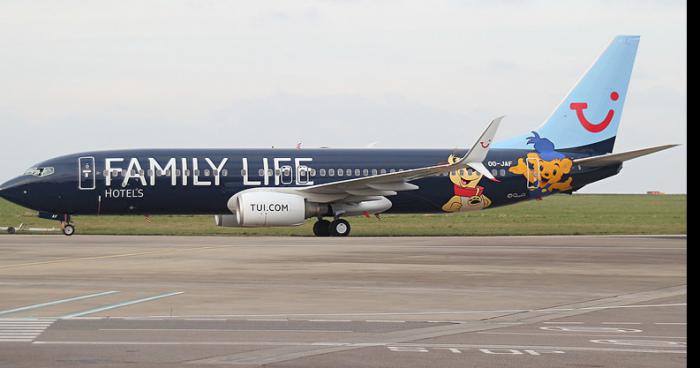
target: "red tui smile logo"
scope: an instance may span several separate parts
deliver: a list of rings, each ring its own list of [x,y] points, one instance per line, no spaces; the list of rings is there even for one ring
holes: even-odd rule
[[[596,124],[589,122],[585,115],[583,110],[584,110],[588,107],[587,103],[570,103],[570,109],[574,110],[581,125],[587,130],[593,133],[598,133],[606,129],[612,120],[615,112],[611,108],[602,122]],[[612,101],[616,101],[620,98],[618,92],[613,91],[610,95],[610,98]]]
[[[484,147],[484,149],[489,147],[491,143],[491,140],[488,140],[488,142],[481,141],[480,144],[483,149]]]

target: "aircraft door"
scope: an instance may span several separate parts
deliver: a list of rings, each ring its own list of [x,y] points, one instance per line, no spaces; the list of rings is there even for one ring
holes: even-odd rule
[[[540,163],[538,158],[527,157],[527,187],[530,189],[535,189],[539,187],[540,179]]]
[[[79,157],[79,168],[78,172],[79,176],[79,190],[94,190],[96,187],[95,180],[96,172],[95,165],[95,161],[94,157]]]
[[[310,176],[309,168],[305,166],[302,165],[298,167],[297,172],[297,183],[295,184],[302,185],[306,185],[310,180],[309,176]]]
[[[291,167],[286,165],[281,167],[281,183],[284,184],[292,184],[293,180],[293,171]]]

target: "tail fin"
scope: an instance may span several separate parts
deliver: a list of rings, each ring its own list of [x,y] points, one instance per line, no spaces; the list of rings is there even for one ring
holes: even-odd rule
[[[617,36],[588,70],[544,123],[533,131],[535,137],[548,140],[555,145],[557,151],[572,151],[598,155],[612,152],[613,147],[619,124],[639,41],[639,36]],[[533,143],[532,134],[528,134],[495,143],[493,147],[504,148],[533,148],[527,145]]]

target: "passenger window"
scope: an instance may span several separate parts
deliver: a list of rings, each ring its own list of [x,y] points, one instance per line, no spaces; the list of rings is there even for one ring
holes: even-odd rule
[[[258,171],[258,175],[260,176],[264,176],[265,172],[264,169],[259,169]]]
[[[394,169],[390,169],[390,173],[393,173],[397,171]]]
[[[221,175],[225,177],[228,176],[228,171],[227,169],[223,169],[221,172]]]
[[[322,168],[320,170],[319,168],[319,173],[321,177],[325,177],[326,175],[326,170]]]
[[[355,169],[354,172],[355,176],[360,176],[360,169]]]
[[[332,176],[331,177],[335,175],[335,170],[332,168],[328,170],[328,176]]]
[[[245,169],[241,169],[241,176],[245,176],[246,175],[246,171]]]
[[[492,169],[491,173],[492,173],[493,176],[498,176],[498,170],[496,169]]]
[[[372,169],[372,173],[373,177],[375,175],[377,175],[378,171],[377,173],[377,169]]]
[[[209,177],[211,173],[209,169],[205,169],[204,171],[204,175],[205,177]]]
[[[381,169],[380,172],[382,174],[386,174],[387,173],[386,169]]]
[[[350,177],[351,175],[352,177],[352,170],[350,169],[346,169],[345,172],[346,176]]]
[[[363,176],[368,176],[369,174],[369,170],[367,169],[363,169]]]
[[[343,176],[343,174],[344,170],[342,169],[338,169],[336,170],[337,176],[341,177],[339,176]]]
[[[499,173],[502,177],[506,176],[506,170],[504,169],[500,169]]]

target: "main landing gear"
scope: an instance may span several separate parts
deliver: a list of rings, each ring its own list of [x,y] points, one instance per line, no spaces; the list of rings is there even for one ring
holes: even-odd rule
[[[331,221],[320,219],[314,224],[313,229],[314,235],[321,237],[326,236],[339,236],[341,237],[346,236],[350,233],[351,227],[348,221],[339,218]]]

